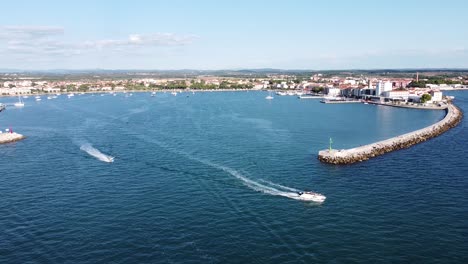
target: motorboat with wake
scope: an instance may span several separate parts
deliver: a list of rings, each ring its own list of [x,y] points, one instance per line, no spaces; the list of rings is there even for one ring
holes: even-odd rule
[[[305,191],[303,192],[297,192],[298,196],[299,194],[299,199],[305,201],[311,201],[321,203],[325,201],[326,198],[327,197],[321,194],[309,191]]]
[[[107,162],[112,163],[110,162],[114,162],[114,158],[116,157],[108,156],[107,156],[104,161]]]

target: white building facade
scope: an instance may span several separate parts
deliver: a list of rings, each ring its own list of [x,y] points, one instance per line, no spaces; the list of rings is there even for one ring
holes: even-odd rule
[[[338,88],[326,88],[326,92],[328,96],[333,96],[335,97],[341,95],[341,90]]]
[[[384,82],[380,81],[376,84],[376,96],[382,96],[382,93],[393,90],[392,89],[392,83],[388,81]]]

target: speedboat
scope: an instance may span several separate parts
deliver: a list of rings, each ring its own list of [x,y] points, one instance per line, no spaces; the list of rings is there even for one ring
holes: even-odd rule
[[[105,161],[110,163],[113,162],[114,162],[114,158],[116,157],[108,156],[107,156]]]
[[[298,192],[299,198],[300,200],[307,201],[311,201],[320,203],[324,202],[326,198],[324,195],[318,193],[307,191],[303,191],[305,192]]]

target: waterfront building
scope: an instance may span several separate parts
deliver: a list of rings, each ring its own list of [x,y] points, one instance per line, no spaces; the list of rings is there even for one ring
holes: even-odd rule
[[[59,88],[51,87],[47,87],[43,89],[44,92],[51,93],[58,93],[62,90]]]
[[[396,99],[401,99],[405,101],[408,100],[409,94],[409,92],[405,90],[394,90],[390,91],[386,91],[382,93],[382,96],[387,98]]]
[[[443,95],[441,91],[432,90],[431,92],[430,90],[430,94],[432,98],[431,97],[431,101],[435,102],[439,102],[442,101],[442,95]]]
[[[376,96],[381,96],[383,92],[390,91],[392,90],[392,86],[393,86],[391,82],[387,81],[385,82],[379,81],[376,85]]]
[[[339,88],[335,88],[331,87],[333,88],[326,88],[325,91],[328,96],[339,96],[341,94],[341,90]]]

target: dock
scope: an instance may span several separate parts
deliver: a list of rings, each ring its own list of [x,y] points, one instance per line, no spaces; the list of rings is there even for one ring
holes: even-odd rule
[[[324,97],[320,95],[302,95],[297,97],[300,99],[323,99]]]
[[[459,108],[452,104],[449,104],[446,109],[446,116],[440,121],[430,126],[405,134],[385,140],[370,144],[354,148],[337,150],[335,149],[319,150],[318,158],[321,162],[333,164],[350,164],[364,161],[377,156],[393,151],[410,147],[411,146],[425,141],[429,139],[440,135],[459,124],[463,117],[463,113]]]
[[[0,133],[0,144],[3,144],[17,141],[21,140],[25,138],[26,137],[22,135],[17,133]]]
[[[320,103],[331,104],[341,104],[358,103],[362,103],[362,101],[358,100],[329,100],[325,99],[319,102],[322,102]]]

